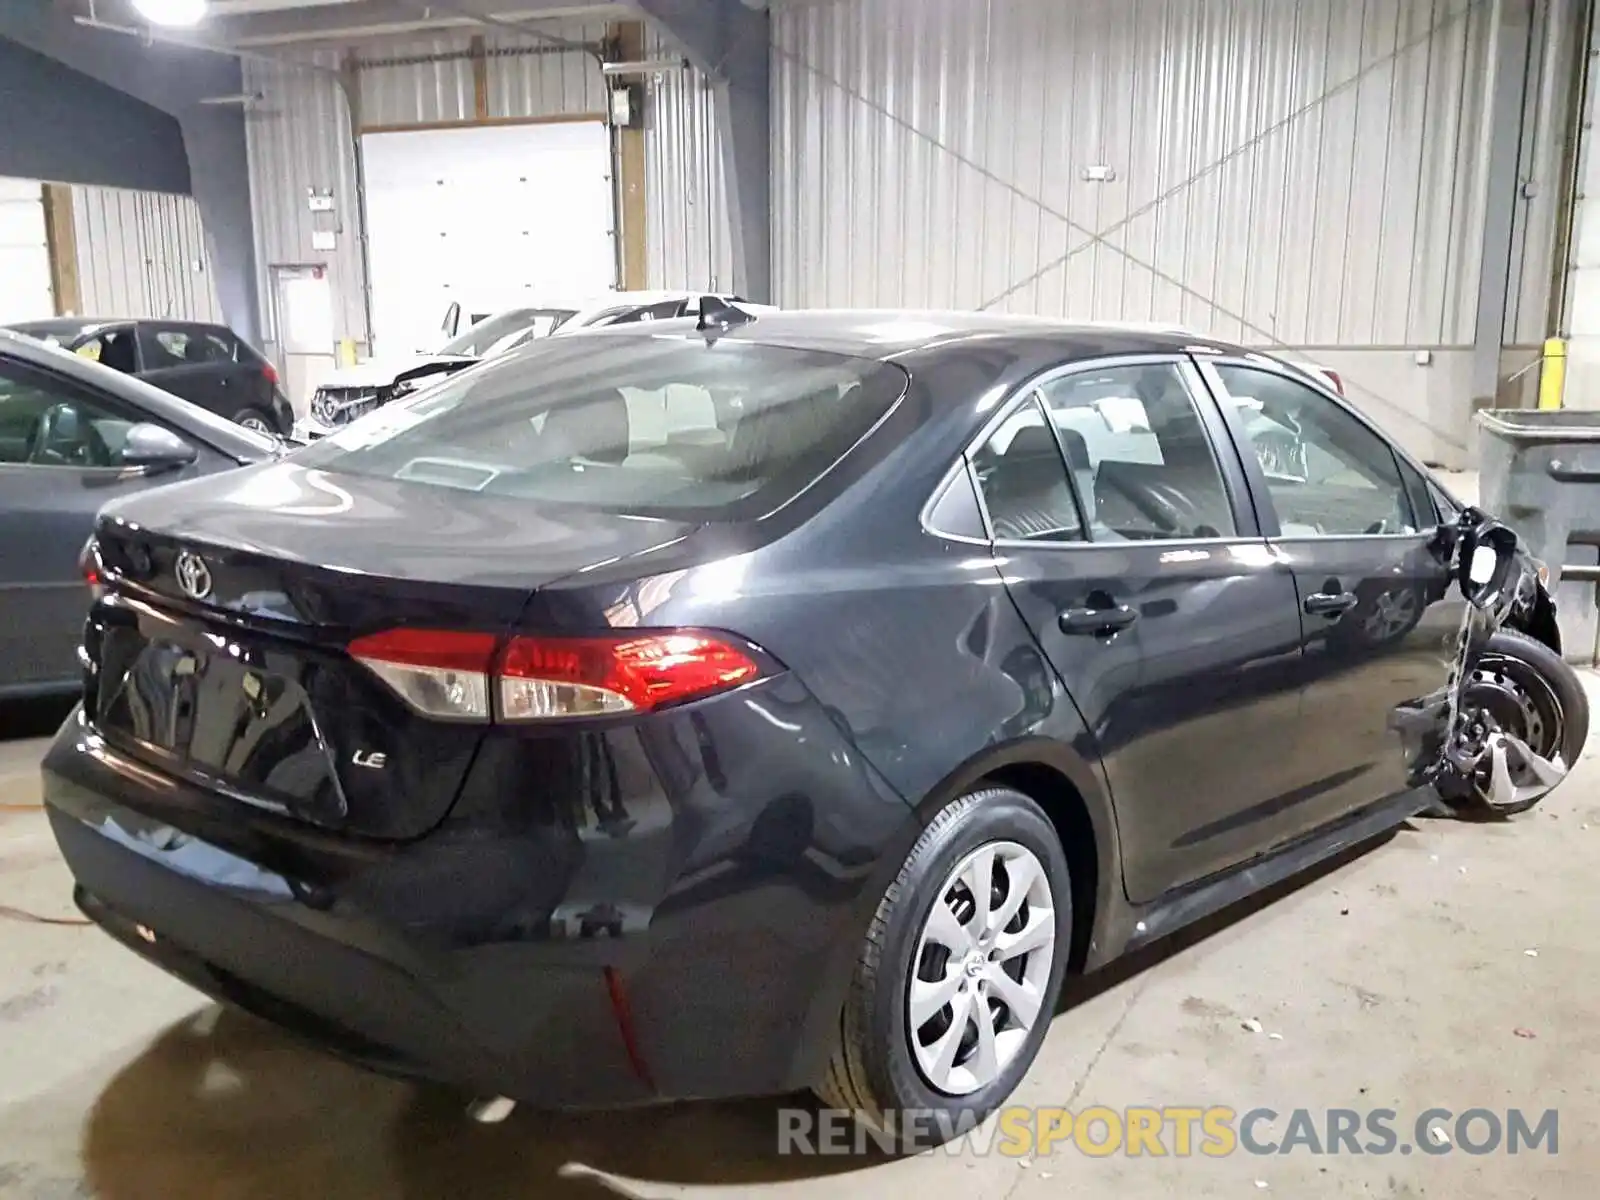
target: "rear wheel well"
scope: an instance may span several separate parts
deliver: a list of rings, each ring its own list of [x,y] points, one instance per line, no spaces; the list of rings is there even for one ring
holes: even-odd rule
[[[1069,971],[1082,972],[1094,926],[1099,866],[1097,841],[1089,811],[1082,797],[1068,778],[1050,766],[1035,761],[1009,764],[988,774],[986,781],[1019,791],[1037,803],[1052,822],[1068,862],[1072,885],[1073,929]]]

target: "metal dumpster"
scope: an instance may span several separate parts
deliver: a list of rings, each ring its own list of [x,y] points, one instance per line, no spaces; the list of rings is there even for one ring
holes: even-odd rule
[[[1595,580],[1600,577],[1600,411],[1496,409],[1479,412],[1480,507],[1515,528],[1532,552],[1547,564],[1558,613],[1564,657],[1572,662],[1594,664],[1600,651],[1600,619]]]

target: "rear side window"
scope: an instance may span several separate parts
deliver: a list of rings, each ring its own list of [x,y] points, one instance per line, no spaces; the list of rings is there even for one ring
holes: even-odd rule
[[[1233,511],[1213,447],[1182,371],[1170,362],[1079,370],[1044,384],[1038,391],[1056,430],[1090,522],[1091,540],[1100,541],[1231,537],[1236,531]]]
[[[606,510],[704,520],[737,520],[760,516],[788,501],[823,475],[895,405],[908,383],[904,371],[893,365],[841,355],[722,340],[601,336],[550,339],[514,355],[487,360],[412,398],[385,406],[296,455],[298,462],[323,469]]]
[[[1083,525],[1057,440],[1035,399],[1007,418],[973,455],[972,464],[996,541],[1070,542],[1085,541]]]
[[[232,336],[219,331],[190,326],[142,325],[138,332],[140,347],[144,362],[144,369],[148,370],[236,361],[238,353],[237,346]]]

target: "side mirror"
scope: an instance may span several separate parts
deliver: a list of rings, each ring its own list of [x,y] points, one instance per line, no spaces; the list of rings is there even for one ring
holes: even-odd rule
[[[1517,550],[1516,536],[1510,529],[1470,509],[1463,517],[1457,548],[1457,583],[1469,603],[1480,609],[1496,608],[1512,578]]]
[[[198,452],[195,446],[163,426],[151,423],[139,423],[129,429],[118,457],[119,465],[127,467],[141,467],[151,471],[177,468],[189,465],[197,459]]]

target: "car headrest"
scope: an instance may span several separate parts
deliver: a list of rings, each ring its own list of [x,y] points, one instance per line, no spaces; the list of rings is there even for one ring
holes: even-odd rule
[[[1030,425],[1018,431],[1013,437],[1004,454],[1005,459],[1022,459],[1043,457],[1058,458],[1059,454],[1055,438],[1049,429],[1041,425]]]
[[[1086,440],[1082,434],[1075,429],[1058,427],[1057,432],[1069,466],[1076,470],[1089,470],[1092,464]]]
[[[598,462],[617,464],[627,459],[630,449],[630,422],[626,399],[620,391],[612,389],[598,393],[587,399],[551,409],[547,415],[540,439],[555,449],[555,456],[583,457]]]

